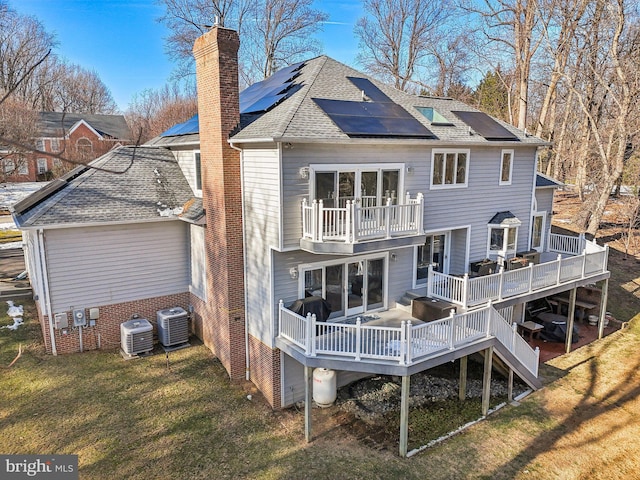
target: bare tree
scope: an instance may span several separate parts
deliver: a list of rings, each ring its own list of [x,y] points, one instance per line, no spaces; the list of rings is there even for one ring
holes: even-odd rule
[[[9,8],[7,2],[0,0],[0,92],[3,96],[10,91],[16,96],[24,100],[29,100],[29,83],[23,80],[30,76],[35,68],[55,45],[54,37],[46,31],[41,23],[35,18],[18,14],[15,10]]]
[[[505,69],[513,71],[513,97],[515,101],[511,104],[513,123],[519,128],[523,129],[527,127],[529,93],[532,62],[543,39],[541,31],[549,22],[550,8],[538,0],[486,0],[481,3],[469,1],[464,2],[464,10],[477,20],[475,23],[487,43],[479,44],[476,49],[479,56],[495,67],[500,63]]]
[[[389,81],[398,89],[405,90],[412,81],[416,80],[415,75],[421,61],[428,55],[436,51],[434,46],[439,40],[438,31],[451,11],[449,2],[433,2],[425,0],[363,0],[363,6],[366,15],[358,20],[355,31],[360,43],[360,54],[358,59],[368,71],[384,80]]]
[[[56,111],[95,114],[116,114],[118,108],[109,90],[99,77],[95,71],[87,70],[77,65],[69,64],[61,64],[54,90],[54,105]]]
[[[10,96],[0,103],[0,181],[4,182],[21,173],[27,166],[27,155],[31,152],[30,148],[37,131],[37,113],[25,103]],[[22,147],[8,144],[2,141],[3,138],[11,138],[23,145]]]
[[[572,66],[574,77],[583,79],[585,83],[576,82],[572,91],[586,122],[584,144],[590,145],[582,154],[584,177],[589,179],[591,190],[584,208],[586,213],[584,222],[587,232],[595,235],[597,231],[611,193],[624,171],[628,154],[628,145],[640,130],[640,116],[638,100],[640,93],[640,73],[636,62],[640,55],[640,19],[632,14],[631,7],[623,0],[608,1],[597,0],[591,17],[590,28],[586,31],[584,55],[578,56],[584,60]]]
[[[65,151],[54,153],[34,148],[34,140],[37,136],[38,112],[40,105],[56,106],[54,97],[61,92],[70,93],[64,98],[71,98],[70,108],[79,108],[91,111],[113,111],[115,106],[110,94],[94,72],[89,72],[77,66],[66,66],[55,59],[50,50],[55,44],[53,36],[47,33],[35,18],[21,15],[9,8],[6,1],[0,0],[0,151],[3,179],[21,171],[25,154],[39,154],[72,164],[86,164],[86,159],[77,160]],[[96,167],[92,168],[112,173],[125,173],[134,161],[135,152],[130,165],[120,172]],[[62,67],[67,67],[66,72],[61,72]],[[78,90],[71,96],[71,89]]]
[[[159,90],[146,90],[135,96],[131,102],[125,115],[127,122],[133,131],[140,132],[140,141],[144,142],[159,135],[174,125],[190,118],[197,113],[197,99],[195,92],[183,93],[175,84],[171,86],[167,85]]]
[[[329,16],[312,8],[312,0],[158,0],[159,4],[165,7],[165,14],[158,19],[172,31],[166,42],[166,50],[170,57],[179,62],[178,76],[182,77],[194,72],[192,49],[195,39],[204,33],[214,24],[237,30],[242,40],[239,53],[241,79],[245,85],[262,79],[278,68],[304,59],[308,54],[317,52],[318,43],[312,36]]]
[[[291,59],[300,59],[310,53],[315,54],[319,53],[319,42],[313,40],[313,36],[320,28],[322,23],[328,19],[328,14],[312,8],[313,0],[265,0],[254,5],[252,17],[255,23],[249,31],[249,36],[253,44],[249,54],[250,58],[251,71],[259,72],[259,76],[254,80],[259,80],[271,75],[280,68],[291,63]]]

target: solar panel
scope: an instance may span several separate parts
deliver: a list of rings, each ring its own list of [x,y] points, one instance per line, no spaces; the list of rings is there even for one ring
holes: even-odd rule
[[[162,137],[182,135],[197,133],[199,132],[199,126],[198,115],[196,114],[185,122],[177,124],[167,130],[160,135]]]
[[[451,111],[477,133],[482,136],[487,140],[493,141],[498,140],[519,140],[517,136],[512,133],[488,115],[482,112],[458,111]]]
[[[79,165],[67,173],[52,181],[22,200],[18,202],[11,207],[12,212],[18,215],[21,215],[51,196],[55,194],[67,185],[72,180],[90,168],[83,165]]]
[[[280,70],[265,80],[256,83],[248,87],[240,93],[240,114],[258,113],[266,111],[273,107],[278,103],[294,93],[293,82],[300,73],[300,69],[305,65],[303,61]]]
[[[374,102],[392,102],[392,100],[380,90],[369,80],[364,78],[354,77],[347,77],[359,90],[364,91],[365,95],[369,99]]]
[[[400,106],[394,103],[359,102],[323,99],[314,99],[314,101],[344,133],[350,136],[383,136],[429,138],[436,138],[429,130]]]

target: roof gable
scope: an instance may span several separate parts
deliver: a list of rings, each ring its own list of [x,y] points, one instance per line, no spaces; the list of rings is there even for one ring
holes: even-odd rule
[[[123,115],[84,114],[80,113],[54,112],[39,112],[39,136],[47,138],[62,138],[70,133],[71,130],[77,128],[80,122],[84,122],[101,137],[107,136],[119,140],[130,140],[131,136],[130,130]]]

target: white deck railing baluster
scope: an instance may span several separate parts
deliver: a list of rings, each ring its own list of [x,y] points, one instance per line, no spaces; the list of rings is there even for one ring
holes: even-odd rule
[[[355,243],[379,239],[401,237],[422,234],[424,203],[422,194],[418,194],[415,199],[408,199],[407,203],[400,205],[394,205],[391,198],[386,199],[386,205],[376,206],[374,197],[366,197],[360,199],[340,201],[337,207],[325,207],[322,200],[309,202],[304,198],[301,205],[302,211],[302,236],[315,242],[322,242],[329,241],[334,242]]]

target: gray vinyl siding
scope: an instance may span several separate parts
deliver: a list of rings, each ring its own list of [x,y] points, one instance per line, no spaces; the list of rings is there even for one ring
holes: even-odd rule
[[[463,188],[431,189],[431,164],[432,148],[421,146],[407,146],[399,147],[391,145],[365,146],[296,145],[291,149],[283,151],[283,222],[284,248],[298,248],[301,232],[301,201],[309,195],[309,179],[301,179],[299,173],[300,167],[307,167],[311,164],[351,164],[402,163],[413,168],[412,176],[402,172],[404,179],[404,193],[409,191],[413,197],[418,192],[424,193],[425,203],[424,227],[426,231],[446,231],[459,226],[471,225],[470,261],[486,257],[488,222],[498,211],[509,210],[522,221],[518,239],[518,249],[525,249],[528,243],[531,203],[531,190],[533,185],[535,165],[535,148],[514,146],[514,161],[511,185],[499,185],[499,178],[502,147],[471,147],[468,164],[468,186]]]
[[[72,307],[92,307],[112,304],[179,293],[189,291],[189,278],[188,229],[186,223],[177,220],[144,224],[63,229],[45,231],[45,240],[51,300],[53,311],[64,311]]]
[[[536,189],[535,194],[536,201],[537,207],[537,212],[547,212],[545,228],[545,233],[548,232],[551,227],[552,216],[553,212],[553,201],[555,189],[549,188],[543,189]]]
[[[273,347],[274,332],[272,287],[271,280],[271,250],[279,248],[280,240],[281,198],[279,152],[275,146],[263,145],[244,149],[242,153],[243,198],[245,266],[246,310],[247,325],[249,333],[267,345]]]
[[[258,250],[262,252],[269,247],[278,248],[280,241],[281,198],[279,154],[277,148],[271,147],[246,149],[242,151],[243,191],[244,213],[247,237],[246,238],[249,248],[253,248],[253,243],[258,242]]]
[[[288,355],[283,354],[283,374],[282,378],[283,396],[283,407],[287,407],[297,402],[304,401],[305,391],[304,370],[304,366]],[[353,382],[371,375],[364,373],[345,371],[337,371],[336,383],[338,388],[343,387]]]
[[[43,289],[43,274],[40,261],[40,245],[37,231],[33,230],[23,230],[22,233],[23,238],[25,258],[25,267],[28,273],[31,286],[33,291],[33,295],[37,300],[43,313],[46,307],[44,303],[45,295]]]
[[[184,175],[189,185],[194,192],[195,196],[202,197],[202,191],[196,189],[197,185],[196,180],[195,155],[194,152],[197,150],[174,150],[173,152]]]

